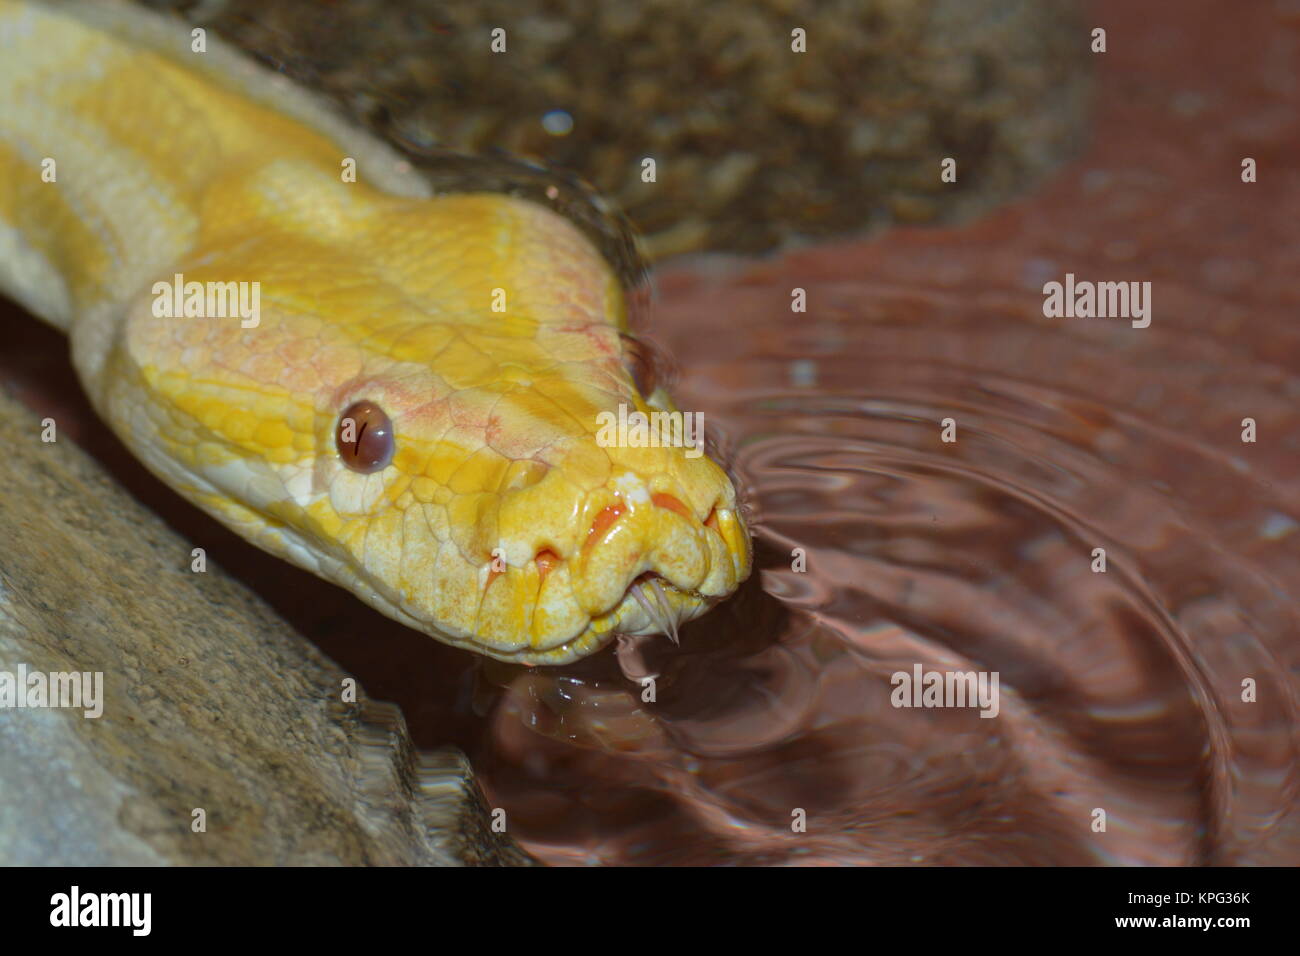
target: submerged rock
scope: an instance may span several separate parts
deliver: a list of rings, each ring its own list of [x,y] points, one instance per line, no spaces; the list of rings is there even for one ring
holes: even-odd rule
[[[489,813],[465,757],[452,747],[416,754],[397,707],[369,701],[360,689],[345,703],[346,674],[218,567],[192,571],[192,547],[121,489],[67,439],[45,444],[39,419],[0,390],[0,440],[7,451],[0,463],[0,524],[6,535],[0,551],[0,865],[120,865],[181,864],[264,865],[379,864],[414,865],[511,864],[530,862],[507,838],[491,832]],[[25,707],[50,674],[82,673],[89,696],[73,707]]]

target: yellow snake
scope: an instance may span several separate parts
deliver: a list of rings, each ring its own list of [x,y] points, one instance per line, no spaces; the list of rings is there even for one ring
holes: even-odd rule
[[[391,150],[352,128],[288,82],[206,37],[203,51],[188,27],[118,2],[43,3],[0,0],[0,291],[69,334],[75,368],[98,413],[147,467],[178,492],[253,543],[351,591],[368,605],[440,640],[506,661],[553,665],[584,657],[617,636],[663,633],[729,595],[750,572],[750,540],[730,479],[714,461],[680,446],[627,447],[600,440],[601,412],[673,410],[662,387],[641,395],[628,361],[622,288],[606,262],[574,225],[544,207],[497,194],[438,195]],[[256,290],[257,312],[221,318],[220,298],[170,316],[168,287],[233,289]]]

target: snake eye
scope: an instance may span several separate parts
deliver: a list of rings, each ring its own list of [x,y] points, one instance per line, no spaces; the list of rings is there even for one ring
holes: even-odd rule
[[[646,343],[627,333],[620,333],[624,363],[636,387],[642,396],[650,396],[658,386],[658,378],[656,357],[653,351]]]
[[[394,440],[391,420],[378,405],[370,401],[362,400],[352,404],[340,416],[336,430],[336,445],[340,458],[349,469],[362,474],[368,474],[384,469],[392,459],[394,451]]]

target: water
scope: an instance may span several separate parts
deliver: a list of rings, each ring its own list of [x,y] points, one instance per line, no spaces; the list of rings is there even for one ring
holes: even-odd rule
[[[460,744],[513,834],[535,856],[552,863],[1120,863],[1293,863],[1300,858],[1297,787],[1300,746],[1300,343],[1295,276],[1300,274],[1300,112],[1294,108],[1300,40],[1292,6],[1263,3],[1232,12],[1234,31],[1217,29],[1213,2],[1179,23],[1114,4],[1105,8],[1116,46],[1101,64],[1092,148],[1036,194],[966,228],[896,231],[875,241],[831,243],[755,263],[703,258],[661,268],[646,325],[682,367],[676,398],[722,435],[752,511],[757,570],[737,597],[645,653],[657,696],[649,703],[608,653],[570,668],[524,670],[477,659],[400,628],[338,591],[244,545],[160,488],[95,423],[66,367],[64,342],[32,322],[13,322],[6,377],[27,393],[49,392],[70,405],[58,417],[141,498],[253,587],[379,697],[398,702],[419,745]],[[1069,273],[1091,280],[1152,282],[1153,322],[1044,318],[1042,284]],[[893,707],[891,676],[914,669],[998,673],[998,710]],[[1259,159],[1260,182],[1240,182],[1241,157]],[[794,287],[807,290],[808,313],[789,311]],[[1246,417],[1257,422],[1257,442],[1240,440]],[[943,419],[954,420],[956,441],[942,441]],[[1095,548],[1105,549],[1106,572],[1093,571]]]
[[[1300,140],[1294,101],[1297,25],[1284,8],[1261,5],[1232,37],[1201,27],[1146,25],[1147,42],[1103,68],[1093,148],[1038,194],[966,229],[897,232],[877,242],[842,242],[751,265],[704,258],[661,270],[651,329],[683,366],[678,400],[724,432],[753,511],[757,574],[737,599],[685,630],[681,650],[660,641],[646,663],[659,676],[653,704],[605,658],[559,672],[488,667],[476,677],[476,709],[489,722],[469,748],[475,766],[528,849],[554,863],[1020,863],[1089,864],[1294,863],[1300,856],[1297,804],[1300,694],[1300,332],[1294,324],[1300,257],[1300,179],[1292,164],[1272,163],[1268,182],[1241,183],[1241,156],[1294,156]],[[1088,280],[1152,281],[1152,325],[1142,330],[1124,319],[1044,318],[1042,285],[1069,272]],[[998,672],[1000,712],[893,707],[891,674],[925,670]],[[807,314],[789,311],[794,287],[807,290]],[[1242,442],[1244,418],[1255,420],[1256,442]],[[942,442],[943,419],[955,420],[956,441]],[[793,570],[793,549],[804,549],[807,570]],[[807,832],[791,831],[801,809]]]
[[[1254,857],[1296,795],[1295,603],[1260,554],[1297,539],[1296,503],[1261,481],[1234,432],[1213,445],[1163,423],[1159,414],[1180,382],[1153,388],[1150,361],[1177,362],[1162,332],[1113,325],[1101,333],[1128,343],[1130,361],[1117,366],[1111,349],[1087,349],[1041,318],[989,316],[981,302],[921,292],[902,303],[887,289],[871,293],[879,314],[826,313],[802,323],[771,309],[740,338],[711,337],[706,307],[684,324],[718,346],[695,346],[685,404],[722,421],[736,447],[733,467],[751,489],[759,571],[741,598],[686,630],[681,651],[662,641],[649,664],[660,676],[653,705],[606,660],[560,674],[488,668],[488,678],[508,688],[473,762],[534,853],[554,862],[1189,863]],[[987,719],[974,710],[891,707],[891,674],[925,670],[998,672],[1001,712]],[[1234,372],[1227,349],[1199,367],[1204,376],[1224,380]],[[790,832],[795,808],[807,811],[807,834]],[[957,422],[956,442],[942,443],[940,420]],[[1106,834],[1090,830],[1096,807],[1107,812]],[[1256,703],[1240,700],[1245,678],[1257,681]],[[807,571],[791,570],[796,547],[807,554]],[[1126,406],[1145,397],[1152,409],[1144,418]],[[1106,571],[1094,572],[1094,548],[1105,548]]]

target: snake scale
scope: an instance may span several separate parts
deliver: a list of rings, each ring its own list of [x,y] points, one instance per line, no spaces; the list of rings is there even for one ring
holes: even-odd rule
[[[353,127],[277,74],[258,67],[211,37],[197,45],[189,27],[122,3],[0,1],[0,291],[69,335],[74,367],[98,414],[144,464],[174,490],[258,546],[337,584],[388,616],[439,640],[509,662],[558,665],[588,655],[619,636],[670,632],[732,593],[751,570],[751,544],[732,481],[715,461],[678,445],[636,447],[599,440],[601,413],[674,411],[666,390],[635,375],[622,288],[611,268],[578,228],[546,207],[495,193],[438,194],[393,151]],[[253,288],[255,316],[166,307],[174,289]]]

